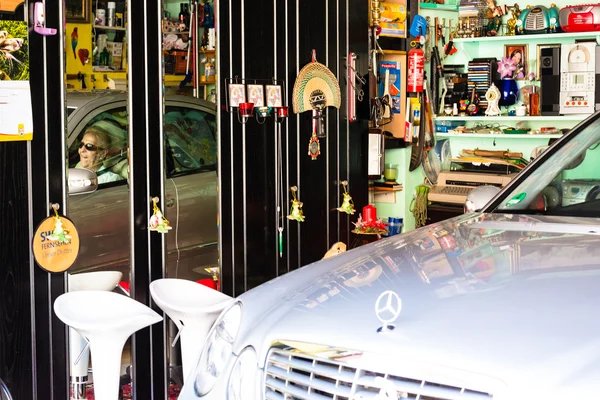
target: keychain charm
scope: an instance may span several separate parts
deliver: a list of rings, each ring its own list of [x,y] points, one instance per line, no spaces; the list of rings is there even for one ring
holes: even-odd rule
[[[52,206],[55,213],[54,220],[54,226],[50,235],[46,237],[51,241],[56,241],[59,243],[70,243],[71,236],[68,230],[63,228],[63,223],[57,211],[57,206]]]
[[[344,190],[343,197],[343,201],[341,206],[336,209],[341,212],[345,212],[348,214],[352,215],[355,213],[354,204],[352,198],[348,192],[347,191],[347,186],[348,182],[345,180],[340,183],[343,185]]]
[[[172,228],[169,222],[163,215],[157,204],[159,201],[159,197],[152,197],[153,207],[153,214],[149,221],[148,229],[152,231],[156,231],[162,233],[166,233]]]
[[[308,154],[311,158],[312,160],[316,160],[317,158],[320,154],[320,145],[319,140],[315,132],[314,131],[309,141],[308,150]]]
[[[292,185],[291,189],[293,198],[291,202],[292,202],[290,213],[291,214],[286,217],[290,220],[295,220],[299,222],[304,222],[305,220],[302,210],[303,203],[298,200],[296,196],[297,187]]]

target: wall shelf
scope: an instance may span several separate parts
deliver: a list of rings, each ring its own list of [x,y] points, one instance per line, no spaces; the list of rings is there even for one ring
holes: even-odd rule
[[[486,37],[464,38],[455,38],[453,43],[467,43],[478,44],[484,41],[486,42],[493,41],[499,41],[507,43],[533,41],[532,43],[555,43],[558,41],[572,39],[594,39],[598,40],[600,37],[600,32],[578,32],[574,33],[563,33],[541,34],[518,35],[510,36],[494,36]]]
[[[125,27],[109,26],[97,25],[93,25],[94,30],[95,29],[104,30],[122,31],[126,31],[127,28]]]
[[[544,139],[559,138],[563,136],[563,134],[487,134],[465,133],[443,132],[436,132],[435,135],[439,138],[461,137],[464,138],[485,138],[518,140],[525,139]]]
[[[450,11],[457,12],[458,10],[458,5],[441,4],[431,3],[426,3],[422,2],[420,3],[419,4],[419,8],[424,9],[429,9],[443,11]]]
[[[571,115],[545,116],[494,116],[467,116],[463,117],[459,116],[445,116],[433,117],[434,121],[487,121],[491,122],[498,121],[536,121],[540,122],[551,121],[582,121],[592,114],[573,114]]]

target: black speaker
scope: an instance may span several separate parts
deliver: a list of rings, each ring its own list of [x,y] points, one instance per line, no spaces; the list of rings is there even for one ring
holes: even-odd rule
[[[550,48],[542,48],[540,54],[540,58],[539,62],[541,75],[540,95],[541,111],[541,115],[559,115],[560,105],[560,47],[554,47]]]

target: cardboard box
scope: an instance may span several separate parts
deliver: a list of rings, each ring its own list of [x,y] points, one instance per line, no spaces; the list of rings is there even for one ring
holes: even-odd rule
[[[116,70],[122,70],[123,42],[112,42],[108,41],[107,44],[107,49],[109,53],[109,63],[112,68]]]
[[[388,0],[380,3],[380,25],[381,29],[380,36],[385,36],[402,38],[406,38],[406,21],[407,17],[406,0]]]
[[[387,93],[389,93],[391,100],[391,111],[395,114],[401,114],[401,74],[400,63],[396,61],[379,61],[379,79],[380,81],[378,91],[378,96],[381,97],[386,93],[385,83],[387,74],[389,73]]]
[[[406,52],[393,50],[384,49],[385,53],[382,59],[384,63],[391,62],[395,62],[400,72],[398,75],[399,83],[399,92],[397,96],[400,98],[400,103],[398,113],[394,112],[392,121],[384,127],[384,129],[391,132],[395,138],[405,139],[407,130],[406,125],[406,105],[405,101],[406,97]],[[382,82],[386,75],[384,74],[379,76]]]

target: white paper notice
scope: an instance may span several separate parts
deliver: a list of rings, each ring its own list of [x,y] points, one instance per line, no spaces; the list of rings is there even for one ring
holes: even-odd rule
[[[9,141],[32,140],[33,134],[33,129],[32,110],[29,81],[18,81],[0,81],[0,141]]]

